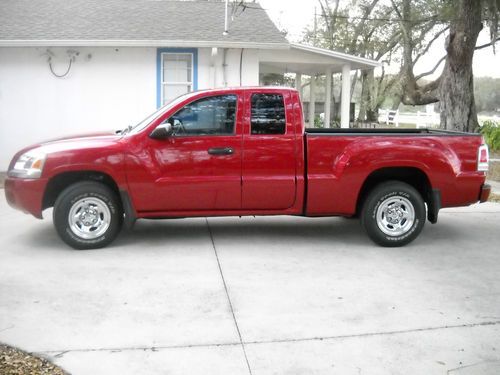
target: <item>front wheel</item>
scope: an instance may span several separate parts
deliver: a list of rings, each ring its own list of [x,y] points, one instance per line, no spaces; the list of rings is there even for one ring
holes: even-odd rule
[[[365,201],[361,215],[361,222],[369,237],[376,243],[382,246],[391,247],[396,247],[406,245],[415,239],[421,231],[425,223],[425,214],[426,214],[424,201],[418,191],[411,186],[405,183],[397,181],[388,181],[377,186],[371,191]]]
[[[72,185],[67,188],[60,194],[55,203],[53,213],[53,219],[55,227],[62,240],[75,249],[92,249],[101,248],[107,245],[115,239],[119,232],[123,221],[123,213],[119,199],[115,193],[105,185],[97,182],[87,181],[89,182],[80,182]]]

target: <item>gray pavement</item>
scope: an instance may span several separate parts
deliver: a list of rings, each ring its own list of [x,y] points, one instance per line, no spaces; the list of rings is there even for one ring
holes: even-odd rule
[[[49,211],[42,222],[9,208],[0,189],[0,341],[45,356],[75,375],[124,374],[401,374],[499,374],[500,367],[500,204],[489,203],[463,208],[442,210],[438,225],[427,224],[419,239],[404,248],[391,249],[374,246],[366,237],[357,221],[338,218],[317,218],[278,217],[187,219],[164,221],[140,221],[132,233],[123,233],[109,248],[91,251],[75,251],[64,245],[53,230]]]

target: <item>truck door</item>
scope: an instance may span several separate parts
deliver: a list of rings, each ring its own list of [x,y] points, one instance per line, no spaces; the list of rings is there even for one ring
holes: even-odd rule
[[[296,196],[296,167],[295,134],[291,97],[290,92],[277,90],[265,90],[261,92],[247,92],[245,98],[245,123],[243,135],[242,184],[242,209],[255,209],[272,210],[287,209],[294,204]]]
[[[241,206],[241,132],[244,98],[232,93],[204,97],[186,105],[171,117],[165,120],[173,124],[174,134],[166,139],[159,140],[149,139],[147,149],[142,151],[151,156],[144,160],[151,160],[151,165],[146,165],[142,172],[153,175],[153,181],[147,184],[148,178],[139,176],[135,179],[144,183],[131,183],[136,200],[134,204],[142,211],[172,211],[239,210]]]

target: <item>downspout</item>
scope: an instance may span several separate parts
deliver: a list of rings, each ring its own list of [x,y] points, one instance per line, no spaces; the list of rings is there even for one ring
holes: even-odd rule
[[[223,60],[222,64],[223,76],[223,86],[226,87],[227,87],[227,65],[226,61],[227,59],[227,48],[224,48],[223,51]]]
[[[240,88],[242,85],[242,68],[243,58],[244,48],[241,49],[240,58],[240,66],[239,72]]]

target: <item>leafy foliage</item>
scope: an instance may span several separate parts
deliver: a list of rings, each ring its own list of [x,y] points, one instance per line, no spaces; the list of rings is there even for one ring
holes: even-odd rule
[[[314,118],[314,127],[317,128],[324,128],[324,122],[319,115],[316,115]]]
[[[267,86],[277,86],[294,87],[295,81],[294,77],[293,77],[288,74],[267,73],[269,74],[261,74],[259,78],[260,81],[262,85]]]
[[[474,80],[474,91],[476,106],[478,112],[492,112],[497,111],[500,107],[500,78],[495,79],[488,77],[476,77]]]
[[[481,128],[481,132],[485,138],[485,139],[491,151],[500,151],[500,123],[496,123],[489,120],[484,122]]]

